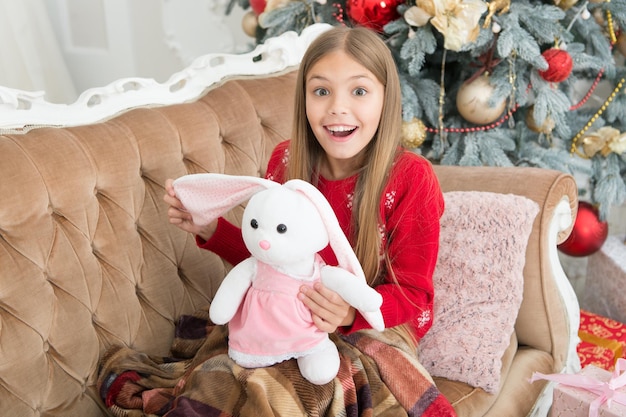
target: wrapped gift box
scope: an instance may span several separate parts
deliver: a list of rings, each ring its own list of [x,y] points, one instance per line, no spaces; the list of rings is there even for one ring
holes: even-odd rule
[[[600,382],[608,382],[614,375],[610,372],[592,365],[586,367],[577,375],[552,375],[558,378],[568,378],[569,382],[560,382],[555,386],[553,394],[553,401],[550,416],[555,417],[559,416],[576,417],[622,417],[626,416],[626,386],[619,387],[615,391],[616,393],[610,405],[605,401],[600,401],[602,389],[598,387],[597,391],[594,392],[588,388],[582,388],[574,385],[578,382],[584,382],[580,377],[590,377]],[[601,402],[596,414],[590,412],[591,404],[595,401]],[[552,377],[549,374],[546,378]]]
[[[580,325],[578,334],[581,341],[577,347],[578,354],[582,367],[589,365],[594,365],[606,370],[612,371],[616,362],[619,358],[626,358],[626,324],[581,309],[580,318]]]
[[[588,257],[587,270],[584,294],[581,301],[581,307],[584,309],[619,322],[626,323],[626,285],[626,243],[623,235],[619,236],[613,235],[608,237],[601,248],[596,252]]]
[[[586,341],[581,341],[577,347],[578,356],[582,367],[589,365],[593,365],[606,370],[612,370],[616,359],[616,353],[610,348],[599,345]]]

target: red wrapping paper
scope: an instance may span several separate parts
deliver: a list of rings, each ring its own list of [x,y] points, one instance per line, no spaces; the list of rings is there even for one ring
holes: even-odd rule
[[[615,366],[616,361],[620,358],[626,358],[626,325],[617,321],[581,309],[580,322],[580,326],[578,334],[581,340],[577,347],[577,352],[583,368],[588,365],[593,365],[609,371],[613,371]]]

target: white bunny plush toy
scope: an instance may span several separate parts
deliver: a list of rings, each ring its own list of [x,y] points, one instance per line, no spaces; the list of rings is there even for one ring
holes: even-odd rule
[[[384,323],[381,311],[382,296],[367,284],[363,271],[327,200],[313,185],[301,180],[291,180],[282,185],[262,178],[221,174],[194,174],[181,177],[173,182],[176,195],[191,214],[196,224],[207,224],[232,208],[248,200],[242,219],[242,236],[251,256],[234,267],[223,280],[211,304],[209,312],[211,320],[216,324],[229,324],[229,356],[239,365],[250,368],[269,366],[296,357],[301,374],[310,382],[321,385],[330,382],[337,374],[339,367],[339,356],[336,345],[313,323],[310,310],[296,297],[302,285],[312,285],[319,280],[359,311],[375,330],[384,330]],[[317,253],[329,244],[333,248],[339,263],[338,267],[326,265]]]

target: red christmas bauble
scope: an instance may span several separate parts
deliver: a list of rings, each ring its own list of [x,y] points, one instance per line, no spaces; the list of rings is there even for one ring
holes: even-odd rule
[[[573,68],[573,60],[571,56],[567,51],[557,48],[552,48],[543,52],[542,55],[546,60],[548,64],[548,69],[544,71],[539,71],[539,75],[545,80],[549,82],[561,82],[567,79],[571,73]]]
[[[347,0],[346,5],[346,12],[350,19],[355,23],[377,31],[382,32],[383,26],[392,21],[400,17],[397,8],[402,2],[401,0]]]
[[[253,11],[257,16],[264,12],[265,8],[266,8],[267,2],[266,0],[250,0],[249,2],[251,7]]]
[[[597,208],[587,202],[581,201],[578,206],[578,211],[572,231],[568,238],[557,247],[560,251],[569,256],[580,257],[591,255],[601,248],[608,235],[608,223],[605,221],[600,221]]]

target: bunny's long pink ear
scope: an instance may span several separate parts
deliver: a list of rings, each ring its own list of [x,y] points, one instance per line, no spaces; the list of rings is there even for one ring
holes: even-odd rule
[[[280,185],[276,182],[258,177],[232,175],[212,173],[202,173],[182,176],[174,181],[173,186],[177,196],[187,210],[192,216],[194,223],[201,225],[206,225],[231,209],[244,202],[257,192]]]
[[[344,268],[356,276],[365,280],[365,276],[362,267],[340,225],[332,208],[326,199],[316,187],[309,183],[304,181],[295,179],[286,182],[284,186],[304,194],[316,207],[326,227],[328,233],[330,245],[335,253],[340,267]]]

